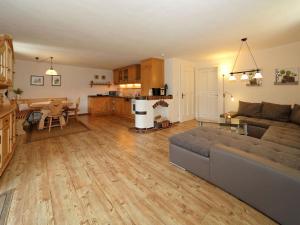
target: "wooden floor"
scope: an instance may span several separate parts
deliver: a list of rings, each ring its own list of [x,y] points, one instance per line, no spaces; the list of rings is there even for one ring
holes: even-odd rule
[[[16,188],[8,221],[8,225],[38,225],[51,224],[60,225],[133,224],[138,225],[181,224],[194,225],[192,224],[210,225],[235,224],[239,225],[256,224],[262,225],[266,224],[271,225],[275,223],[260,213],[216,187],[193,175],[170,164],[168,160],[168,136],[197,126],[195,121],[186,122],[169,129],[147,134],[139,134],[127,131],[131,124],[118,118],[112,117],[90,117],[86,116],[80,118],[90,127],[91,131],[25,144],[21,143],[23,138],[19,138],[16,153],[5,173],[0,179],[0,193],[12,188]]]

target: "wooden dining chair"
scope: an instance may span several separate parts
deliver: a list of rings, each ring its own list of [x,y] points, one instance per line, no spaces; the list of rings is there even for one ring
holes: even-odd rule
[[[49,121],[49,132],[50,132],[52,127],[59,126],[60,126],[62,130],[65,124],[65,120],[63,114],[63,109],[64,105],[61,103],[57,104],[53,103],[51,103],[49,107],[49,112],[47,116],[47,117]]]
[[[75,102],[74,101],[75,105],[74,107],[68,107],[67,112],[67,124],[69,119],[69,118],[73,117],[77,120],[76,121],[78,120],[78,115],[80,102],[80,98],[81,97],[77,98]]]

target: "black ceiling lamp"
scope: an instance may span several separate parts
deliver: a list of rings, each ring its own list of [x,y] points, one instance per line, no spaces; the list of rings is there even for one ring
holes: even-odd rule
[[[235,74],[240,75],[241,75],[240,79],[243,80],[248,80],[249,78],[248,74],[247,73],[255,72],[254,78],[258,79],[262,79],[263,77],[261,73],[261,71],[258,67],[253,55],[249,46],[247,42],[247,38],[242,38],[241,41],[242,42],[239,49],[233,66],[232,71],[230,74],[229,80],[236,80]],[[234,71],[237,61],[241,51],[244,44],[245,43],[250,54],[254,64],[256,68],[256,69],[241,71]]]

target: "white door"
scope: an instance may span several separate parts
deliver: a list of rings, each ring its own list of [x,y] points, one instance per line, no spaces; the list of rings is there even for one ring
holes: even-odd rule
[[[194,72],[194,67],[189,65],[185,65],[183,64],[181,65],[180,78],[180,96],[180,120],[181,122],[194,119],[195,118],[194,103],[194,90],[195,82],[194,77],[195,79]]]
[[[218,69],[216,68],[210,68],[206,69],[196,69],[195,86],[196,97],[195,99],[196,115],[196,119],[202,119],[214,121],[217,121],[219,116],[218,113]]]

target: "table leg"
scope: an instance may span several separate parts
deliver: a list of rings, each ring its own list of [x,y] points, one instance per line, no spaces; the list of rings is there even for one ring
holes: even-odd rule
[[[248,134],[247,124],[244,124],[244,135],[247,136]]]

